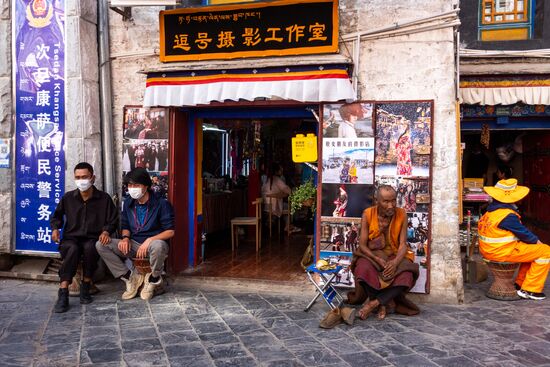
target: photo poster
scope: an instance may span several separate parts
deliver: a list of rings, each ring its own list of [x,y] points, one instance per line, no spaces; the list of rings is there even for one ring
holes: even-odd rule
[[[322,154],[320,220],[320,258],[328,260],[332,264],[337,264],[343,266],[336,278],[334,284],[340,287],[354,287],[355,283],[350,267],[353,252],[358,247],[361,217],[364,210],[373,205],[374,184],[375,148],[373,117],[373,102],[357,102],[348,104],[324,104],[322,114],[322,139],[321,146]]]
[[[123,117],[123,155],[122,159],[123,179],[127,173],[137,167],[142,167],[148,170],[152,180],[153,184],[151,188],[153,192],[162,197],[167,198],[168,190],[169,122],[168,109],[164,108],[151,108],[147,109],[135,106],[125,106]],[[122,194],[125,198],[128,192],[126,183],[123,183]]]
[[[328,260],[330,264],[336,264],[343,267],[336,277],[333,285],[340,287],[355,287],[354,278],[350,268],[352,254],[357,248],[359,243],[360,225],[360,218],[323,218],[321,222],[320,239],[320,257]]]
[[[411,292],[418,293],[429,293],[429,271],[431,200],[430,182],[432,151],[431,147],[432,137],[432,121],[433,101],[416,101],[412,102],[391,102],[377,103],[374,108],[375,120],[375,187],[382,185],[390,185],[397,190],[397,206],[403,208],[407,213],[408,218],[407,229],[407,243],[410,249],[415,255],[415,261],[420,267],[420,276]]]

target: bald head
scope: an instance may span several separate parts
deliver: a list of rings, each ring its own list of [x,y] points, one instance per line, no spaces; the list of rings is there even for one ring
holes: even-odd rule
[[[378,188],[376,197],[378,209],[379,213],[384,216],[389,217],[393,216],[395,213],[395,209],[397,205],[396,199],[397,195],[396,190],[392,186],[388,185],[380,185]]]

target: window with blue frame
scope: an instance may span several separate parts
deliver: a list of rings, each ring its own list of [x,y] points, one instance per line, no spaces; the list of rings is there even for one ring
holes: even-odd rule
[[[533,37],[535,0],[480,0],[480,6],[478,38],[482,41],[500,41],[527,40]]]

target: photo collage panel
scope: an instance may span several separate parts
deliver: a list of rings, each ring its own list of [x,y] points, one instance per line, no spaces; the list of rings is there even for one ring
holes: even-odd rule
[[[320,253],[322,258],[343,266],[336,284],[340,286],[354,286],[353,276],[349,267],[353,252],[358,248],[361,217],[364,210],[374,204],[375,189],[381,185],[390,185],[397,191],[397,206],[404,209],[408,214],[407,233],[407,243],[420,267],[420,276],[411,292],[424,293],[429,292],[429,251],[431,200],[430,192],[432,117],[433,103],[429,101],[414,102],[391,102],[383,103],[357,102],[349,104],[327,104],[323,106],[322,172],[321,181],[322,185],[320,241]]]
[[[168,111],[164,108],[154,108],[146,109],[138,107],[124,107],[123,135],[123,154],[122,158],[123,178],[130,171],[138,167],[146,168],[149,172],[153,181],[152,190],[160,196],[167,197],[168,193],[168,166],[169,146],[168,142],[169,128]],[[127,196],[127,186],[123,183],[123,196]]]

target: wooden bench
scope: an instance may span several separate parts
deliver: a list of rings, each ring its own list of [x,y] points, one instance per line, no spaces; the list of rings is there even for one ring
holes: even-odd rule
[[[487,297],[492,299],[508,301],[520,299],[514,285],[514,275],[519,266],[519,263],[509,262],[499,262],[488,260],[484,258],[483,260],[487,265],[494,278],[493,282],[486,294]]]

